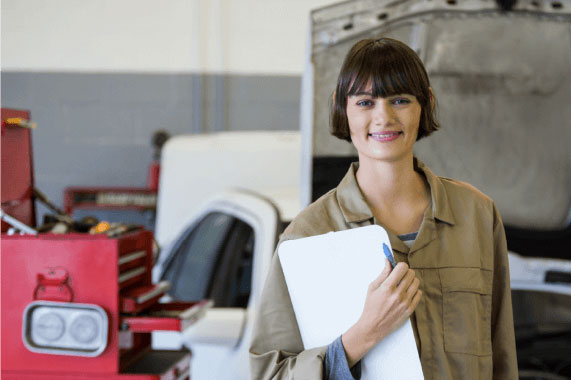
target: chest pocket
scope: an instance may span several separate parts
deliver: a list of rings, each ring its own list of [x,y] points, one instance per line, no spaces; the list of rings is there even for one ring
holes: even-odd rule
[[[443,299],[443,324],[444,346],[445,351],[450,352],[469,354],[480,356],[492,355],[491,334],[491,304],[492,282],[492,271],[479,268],[439,268]]]

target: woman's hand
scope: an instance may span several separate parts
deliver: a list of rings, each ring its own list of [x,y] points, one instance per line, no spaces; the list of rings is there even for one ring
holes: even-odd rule
[[[347,332],[342,335],[342,341],[350,368],[356,364],[365,354],[381,340],[400,326],[413,313],[419,302],[423,292],[418,289],[419,281],[414,272],[406,263],[398,263],[392,271],[390,264],[386,258],[385,267],[381,274],[369,285],[364,308],[360,319]]]

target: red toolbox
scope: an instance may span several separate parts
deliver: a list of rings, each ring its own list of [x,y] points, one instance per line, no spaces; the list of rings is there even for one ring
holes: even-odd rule
[[[1,108],[1,115],[1,202],[3,211],[30,226],[35,226],[35,212],[33,200],[33,174],[31,129],[21,126],[30,120],[30,111]],[[2,221],[1,231],[6,232],[9,226]]]
[[[191,354],[189,350],[169,351],[154,351],[151,347],[151,332],[158,330],[182,331],[199,318],[211,304],[209,300],[192,303],[158,303],[168,288],[168,281],[152,285],[151,274],[153,262],[152,244],[154,235],[149,231],[139,229],[114,237],[103,234],[94,235],[83,233],[22,235],[2,233],[0,244],[1,268],[1,379],[17,379],[81,379],[180,380],[189,379]],[[32,152],[30,134],[29,111],[2,110],[2,211],[27,225],[32,233],[35,226],[33,196]],[[8,229],[3,223],[2,232]]]
[[[86,234],[2,236],[1,246],[2,264],[1,272],[2,302],[2,379],[66,379],[73,378],[96,379],[189,379],[190,351],[152,351],[151,346],[151,332],[157,330],[172,330],[181,331],[201,316],[210,302],[159,304],[158,300],[168,288],[168,283],[151,284],[152,254],[152,234],[148,231],[135,231],[116,238]]]
[[[111,222],[121,222],[131,224],[143,225],[146,229],[153,230],[155,222],[157,195],[157,191],[149,188],[121,187],[66,187],[64,194],[64,208],[66,213],[77,219],[87,216],[91,216]]]

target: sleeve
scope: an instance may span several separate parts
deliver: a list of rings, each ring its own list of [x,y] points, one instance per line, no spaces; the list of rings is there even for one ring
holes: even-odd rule
[[[494,262],[491,323],[492,329],[493,371],[493,380],[518,380],[518,374],[513,317],[507,247],[505,233],[502,221],[496,206],[494,204],[494,226],[493,230],[494,238]]]
[[[257,310],[250,352],[250,365],[252,380],[267,380],[272,379],[281,380],[290,379],[323,380],[323,361],[327,346],[304,350],[303,345],[280,262],[277,254],[275,252]]]
[[[327,347],[324,362],[324,380],[359,380],[361,376],[361,360],[354,367],[350,369],[347,360],[341,337],[340,335],[336,340]]]

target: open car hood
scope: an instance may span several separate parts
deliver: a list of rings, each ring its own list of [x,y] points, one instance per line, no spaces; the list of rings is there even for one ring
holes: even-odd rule
[[[311,19],[311,50],[303,85],[308,94],[303,100],[302,137],[311,141],[306,148],[312,160],[307,171],[314,171],[311,198],[315,199],[338,183],[349,162],[357,159],[354,146],[329,135],[329,105],[344,56],[353,44],[363,38],[391,37],[403,41],[416,50],[426,66],[437,101],[437,114],[442,130],[416,144],[415,154],[439,176],[456,178],[471,183],[495,200],[507,230],[509,249],[524,256],[547,257],[569,260],[571,212],[571,108],[568,103],[571,96],[571,1],[519,1],[511,11],[502,11],[494,1],[363,1],[344,2],[312,11]],[[339,167],[336,172],[330,167]]]

